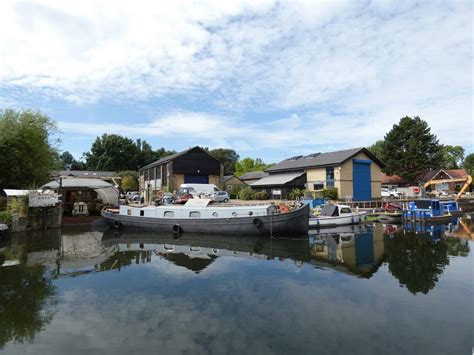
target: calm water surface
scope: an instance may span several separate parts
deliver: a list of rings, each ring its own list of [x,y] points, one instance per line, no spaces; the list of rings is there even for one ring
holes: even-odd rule
[[[0,242],[0,312],[0,352],[8,354],[113,354],[148,353],[173,354],[240,353],[265,354],[470,354],[472,350],[473,328],[473,248],[471,219],[465,219],[449,227],[439,226],[428,228],[374,225],[328,230],[301,240],[183,235],[179,240],[171,236],[130,232],[114,233],[98,226],[16,234]]]

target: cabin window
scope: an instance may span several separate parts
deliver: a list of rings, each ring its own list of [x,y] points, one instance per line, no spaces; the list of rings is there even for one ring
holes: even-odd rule
[[[349,208],[341,208],[340,211],[340,213],[351,213],[351,209]]]
[[[326,170],[326,186],[329,187],[334,187],[334,167],[327,167]]]
[[[217,212],[213,212],[212,215],[214,217],[218,217],[218,213]]]
[[[164,217],[173,218],[174,216],[174,211],[165,211],[164,213]]]
[[[200,212],[196,211],[192,211],[189,213],[189,217],[194,218],[200,218],[201,215]]]
[[[140,210],[140,216],[144,216],[144,210]]]
[[[132,209],[129,208],[127,211],[127,215],[131,216],[132,214]]]

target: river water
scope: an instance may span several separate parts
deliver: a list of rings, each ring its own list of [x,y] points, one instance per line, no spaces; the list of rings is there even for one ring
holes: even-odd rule
[[[473,247],[471,218],[465,218],[449,226],[421,227],[374,224],[328,230],[299,239],[183,235],[179,240],[170,235],[130,232],[115,233],[98,223],[90,227],[57,229],[16,234],[0,242],[0,352],[7,354],[121,354],[140,353],[181,354],[234,353],[267,354],[471,354],[473,334]]]

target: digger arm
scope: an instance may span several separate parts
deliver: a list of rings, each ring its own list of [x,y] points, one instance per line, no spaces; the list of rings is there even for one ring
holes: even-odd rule
[[[458,201],[462,195],[467,189],[472,182],[472,178],[469,174],[467,177],[467,179],[464,185],[461,189],[457,195],[455,199],[455,201]]]
[[[462,188],[456,196],[455,198],[456,202],[467,189],[472,182],[472,178],[469,174],[467,177],[463,178],[446,179],[436,180],[430,180],[426,182],[422,187],[426,189],[429,186],[435,184],[443,183],[458,182],[465,182],[464,186]]]

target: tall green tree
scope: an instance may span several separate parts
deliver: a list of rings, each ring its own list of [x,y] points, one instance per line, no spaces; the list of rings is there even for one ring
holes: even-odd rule
[[[399,175],[412,184],[416,183],[417,177],[422,173],[431,168],[438,168],[442,162],[443,156],[442,146],[439,143],[437,137],[432,133],[426,121],[417,116],[413,118],[407,116],[402,118],[398,124],[394,125],[392,129],[385,135],[381,159],[386,165],[384,171],[390,175]]]
[[[235,166],[238,161],[239,156],[235,150],[229,149],[224,149],[220,148],[218,149],[214,149],[209,151],[210,155],[223,164],[224,170],[224,175],[233,175],[235,172]]]
[[[474,153],[471,153],[466,156],[463,163],[463,167],[472,177],[474,174]]]
[[[50,171],[58,167],[58,154],[56,145],[60,141],[53,138],[57,131],[55,123],[48,117],[42,113],[29,110],[20,111],[8,109],[0,112],[0,186],[7,188],[23,188],[38,187],[45,183],[49,180]]]
[[[382,160],[383,151],[385,150],[384,145],[384,140],[377,140],[376,142],[367,148],[367,149],[379,159]]]
[[[135,143],[130,139],[119,135],[113,134],[109,135],[105,134],[100,137],[97,137],[90,150],[90,152],[84,153],[88,169],[95,170],[110,171],[137,170],[139,167],[139,162],[136,160],[139,155],[139,149]]]
[[[264,170],[271,166],[273,164],[266,164],[259,158],[254,159],[247,157],[237,162],[235,166],[235,174],[236,176],[240,176],[248,172],[259,171]]]
[[[457,146],[445,145],[442,147],[443,159],[441,167],[447,169],[458,169],[462,166],[464,159],[464,155],[465,151],[462,146]]]

